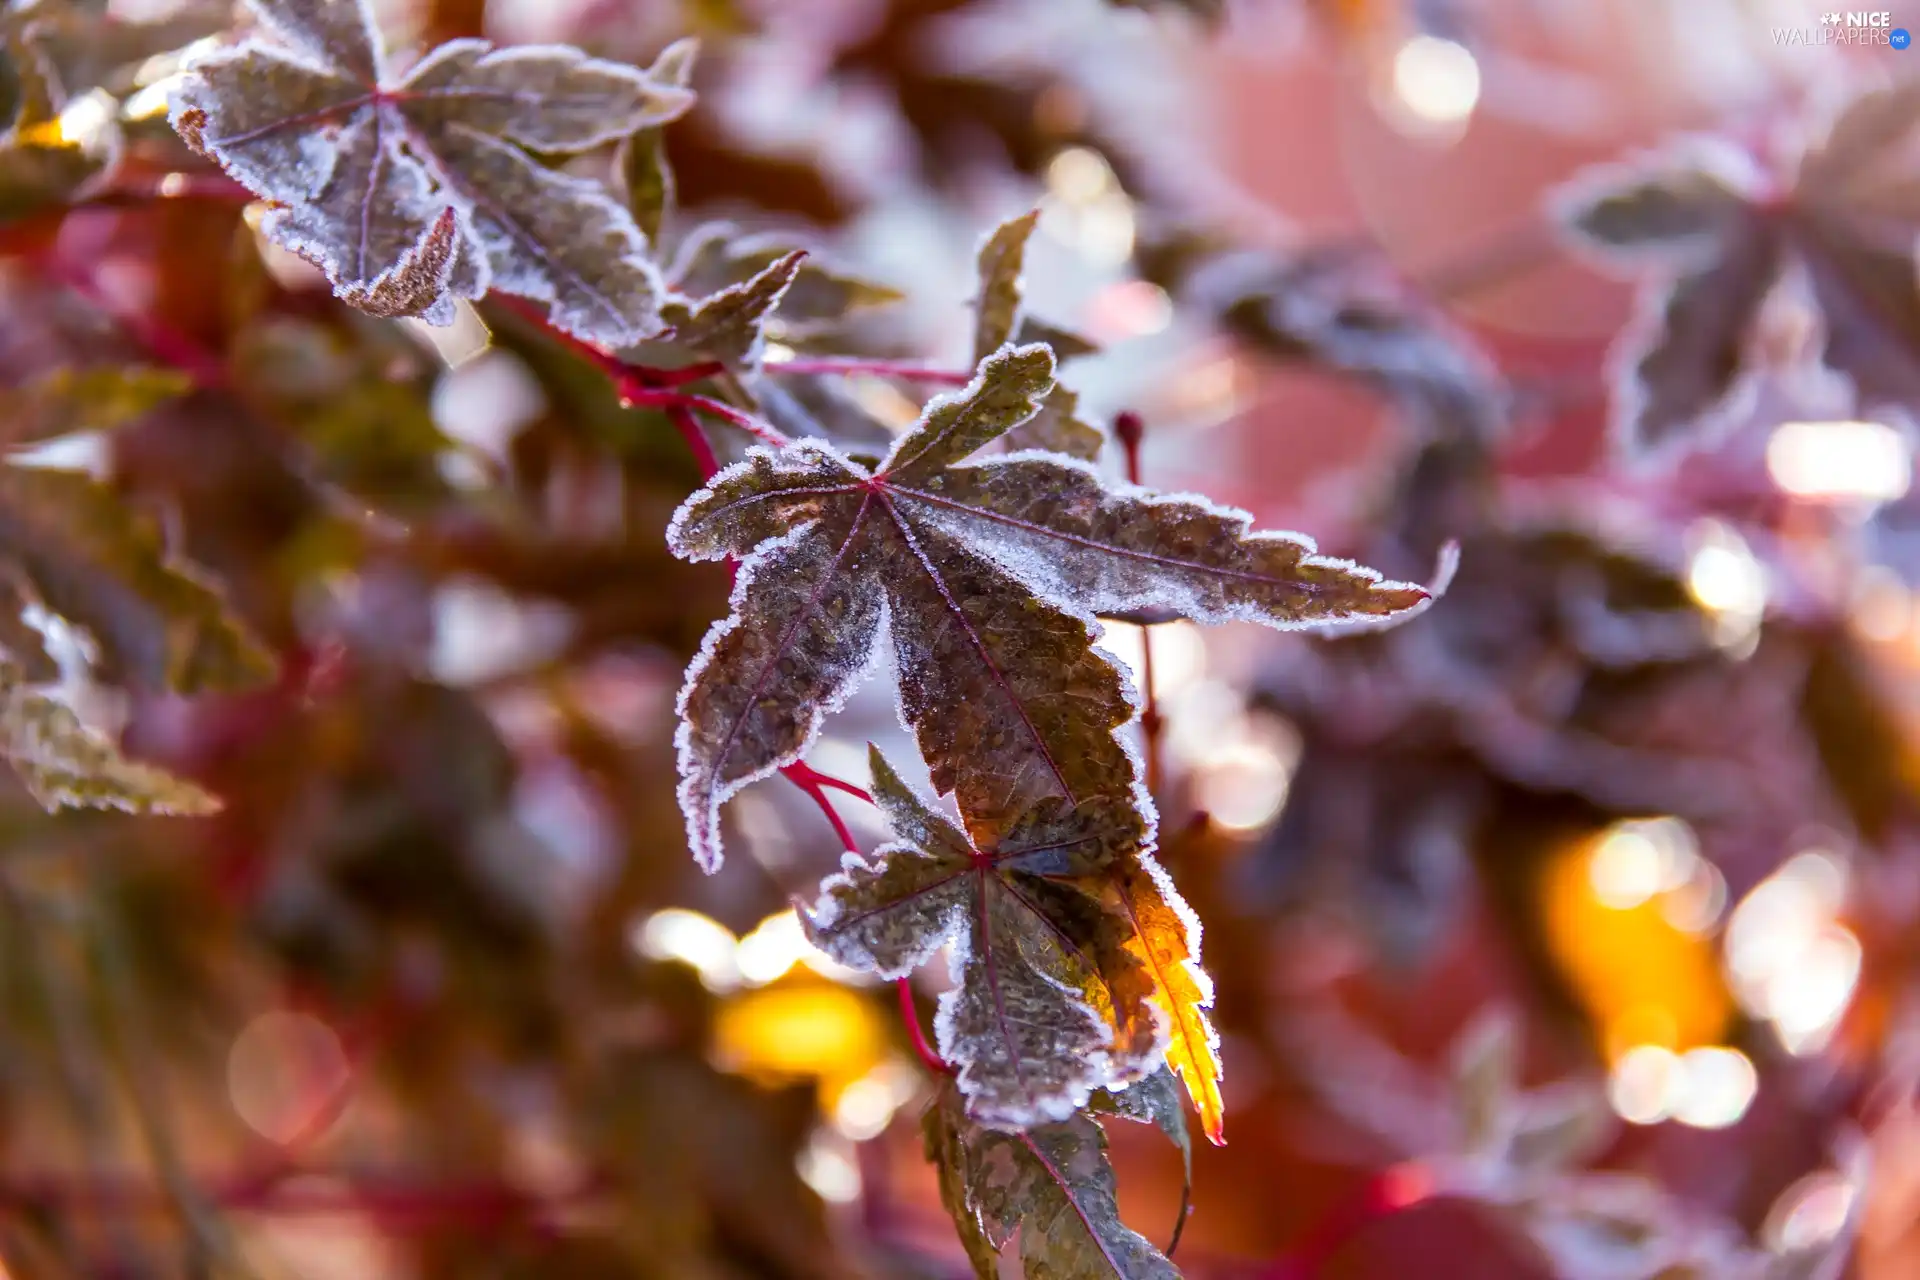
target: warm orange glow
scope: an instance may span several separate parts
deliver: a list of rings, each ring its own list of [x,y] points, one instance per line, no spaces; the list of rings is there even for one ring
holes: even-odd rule
[[[1663,892],[1625,906],[1607,904],[1594,888],[1594,859],[1609,837],[1604,834],[1564,849],[1546,869],[1542,883],[1545,941],[1573,991],[1600,1030],[1603,1052],[1612,1063],[1636,1046],[1649,1045],[1679,1053],[1723,1040],[1734,1010],[1710,940],[1675,926]]]
[[[725,1001],[718,1012],[714,1031],[715,1057],[722,1067],[747,1074],[783,1078],[811,1078],[819,1081],[823,1102],[830,1106],[841,1092],[880,1065],[888,1051],[885,1021],[868,1000],[860,994],[811,975],[790,977],[762,989],[739,994]]]

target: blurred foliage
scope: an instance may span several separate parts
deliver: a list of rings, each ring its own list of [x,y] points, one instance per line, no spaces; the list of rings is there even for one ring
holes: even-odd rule
[[[1239,27],[1298,10],[1309,57],[1422,38],[1498,47],[1483,5],[874,1],[853,17],[703,0],[531,13],[473,0],[380,5],[384,28],[412,49],[521,26],[693,87],[700,105],[549,172],[620,181],[661,265],[671,327],[608,357],[666,374],[717,361],[691,385],[737,415],[871,456],[1007,338],[1051,344],[1064,376],[1011,443],[1077,455],[1116,480],[1130,460],[1189,474],[1221,439],[1151,415],[1144,454],[1100,442],[1103,412],[1218,358],[1348,380],[1390,429],[1320,532],[1326,549],[1414,582],[1458,561],[1444,599],[1381,634],[1214,641],[1210,679],[1179,686],[1167,613],[1114,609],[1105,644],[1157,653],[1151,753],[1162,859],[1202,920],[1221,1043],[1194,1031],[1180,1076],[1234,1145],[1189,1151],[1168,1072],[1023,1134],[981,1127],[917,1057],[891,991],[807,948],[792,907],[836,868],[841,845],[798,787],[771,778],[727,811],[727,872],[697,871],[674,789],[677,686],[729,596],[728,572],[668,554],[667,520],[703,479],[669,404],[495,295],[436,330],[356,313],[262,232],[261,213],[167,129],[162,98],[183,47],[230,28],[229,8],[37,0],[0,12],[0,493],[0,1029],[0,1259],[11,1276],[989,1277],[1000,1245],[1033,1275],[1763,1277],[1908,1274],[1916,952],[1915,555],[1908,437],[1916,412],[1910,86],[1842,63],[1835,112],[1788,111],[1769,186],[1646,161],[1582,176],[1540,209],[1630,261],[1664,316],[1544,379],[1443,291],[1363,242],[1265,234],[1220,202],[1176,93]],[[1897,442],[1832,494],[1780,469],[1778,428],[1869,417]],[[1074,209],[1125,207],[1127,239],[1084,289],[1050,268]],[[858,775],[859,737],[910,757],[890,705],[853,701],[813,760]],[[1539,447],[1609,417],[1661,456],[1565,448],[1543,477]],[[1164,327],[1102,331],[1116,298],[1165,302]],[[1097,198],[1061,178],[1062,155],[1099,158]],[[885,838],[864,804],[838,796],[863,849]],[[713,418],[705,436],[727,461],[753,437]],[[1377,81],[1392,55],[1337,73]]]

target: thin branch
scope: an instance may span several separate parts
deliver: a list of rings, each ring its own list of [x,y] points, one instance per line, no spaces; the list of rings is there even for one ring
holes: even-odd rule
[[[914,1001],[910,980],[904,977],[897,981],[896,985],[902,1019],[917,1055],[928,1070],[937,1075],[953,1075],[953,1068],[941,1058],[928,1041],[923,1030]]]
[[[798,781],[798,775],[822,786],[840,791],[853,796],[870,805],[875,803],[870,793],[864,789],[831,775],[818,771],[802,760],[786,767],[783,771]]]
[[[689,408],[682,406],[668,407],[667,414],[669,420],[688,447],[700,470],[703,481],[711,478],[721,467],[712,445]],[[729,561],[729,570],[732,574],[737,567],[733,561]]]
[[[850,792],[864,796],[859,789],[826,777],[802,764],[783,767],[781,772],[812,799],[827,819],[846,852],[856,854],[860,852],[857,842],[823,790],[823,783],[830,783]]]
[[[1157,705],[1153,660],[1152,626],[1142,624],[1140,628],[1143,707],[1141,721],[1144,743],[1146,783],[1149,794],[1157,799],[1161,793],[1163,777],[1161,744],[1164,724]],[[1126,410],[1116,416],[1113,433],[1124,449],[1127,479],[1135,486],[1141,485],[1141,452],[1144,434],[1144,421],[1138,413]]]
[[[539,329],[600,370],[610,379],[623,405],[665,409],[700,464],[705,477],[720,469],[716,455],[692,416],[693,411],[707,413],[748,431],[764,443],[777,448],[790,443],[782,433],[749,413],[712,398],[675,389],[724,370],[711,361],[678,369],[662,369],[628,362],[594,344],[555,328],[528,302],[508,295],[496,295],[493,300]]]
[[[61,255],[51,254],[41,261],[39,270],[49,282],[66,287],[113,320],[131,338],[157,360],[188,375],[201,388],[225,388],[230,381],[225,361],[191,338],[144,315],[127,309],[105,292],[90,269]]]

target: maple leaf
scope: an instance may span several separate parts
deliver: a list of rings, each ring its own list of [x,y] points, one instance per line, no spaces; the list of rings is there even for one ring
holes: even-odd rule
[[[1112,660],[1091,645],[1092,615],[1151,605],[1200,621],[1250,620],[1281,628],[1329,626],[1405,613],[1430,598],[1425,590],[1313,552],[1313,543],[1296,535],[1248,532],[1249,516],[1193,498],[1105,486],[1090,466],[1074,460],[1028,453],[961,462],[1033,414],[1053,389],[1051,353],[1034,345],[1004,348],[986,360],[967,389],[930,401],[917,423],[872,470],[819,441],[802,440],[776,452],[757,447],[684,502],[668,528],[669,547],[685,559],[741,558],[730,617],[715,625],[690,669],[680,697],[680,796],[695,857],[710,870],[720,862],[719,808],[737,789],[800,757],[827,715],[855,689],[888,633],[899,674],[903,707],[940,794],[953,793],[970,831],[987,843],[1043,795],[1075,803],[1135,787],[1135,764],[1112,737],[1135,709]]]
[[[1038,209],[1009,220],[987,236],[977,254],[978,290],[976,309],[974,361],[979,362],[1017,336],[1023,344],[1035,340],[1037,332],[1059,337],[1062,346],[1054,348],[1056,360],[1084,353],[1092,344],[1044,324],[1035,329],[1023,314],[1024,292],[1021,276],[1027,243],[1038,221]],[[1032,448],[1061,453],[1088,460],[1096,458],[1105,440],[1101,431],[1076,417],[1078,394],[1057,384],[1035,415],[1007,432],[1002,441],[1008,451]]]
[[[937,1171],[943,1204],[952,1217],[979,1280],[996,1280],[999,1253],[1018,1231],[1024,1275],[1047,1280],[1178,1280],[1179,1272],[1150,1242],[1121,1223],[1105,1133],[1096,1121],[1085,1115],[1014,1134],[971,1124],[952,1089],[944,1089],[922,1116],[926,1150]]]
[[[1097,1090],[1089,1104],[1089,1109],[1095,1113],[1112,1115],[1155,1126],[1175,1145],[1183,1160],[1183,1190],[1175,1226],[1166,1252],[1169,1258],[1175,1253],[1190,1211],[1192,1183],[1192,1142],[1179,1099],[1179,1085],[1169,1068],[1162,1068],[1122,1089]]]
[[[663,223],[675,204],[676,192],[672,171],[665,152],[665,130],[661,124],[647,124],[622,141],[616,153],[615,169],[620,175],[627,192],[629,210],[650,242],[658,243]],[[686,37],[667,46],[647,69],[647,77],[656,84],[689,90],[699,51],[699,40]]]
[[[695,295],[714,293],[748,281],[802,248],[789,237],[769,232],[749,233],[729,222],[708,222],[693,228],[678,245],[667,274],[677,292]],[[790,287],[781,299],[775,326],[783,338],[802,337],[842,321],[855,312],[899,302],[905,297],[898,289],[839,270],[809,251],[794,273]]]
[[[1211,1142],[1224,1146],[1224,1103],[1220,1089],[1221,1071],[1218,1035],[1207,1014],[1213,998],[1212,980],[1199,965],[1200,923],[1159,865],[1148,858],[1117,868],[1113,877],[1119,908],[1131,926],[1124,946],[1152,979],[1151,1004],[1162,1013],[1167,1025],[1166,1062],[1187,1090]]]
[[[96,672],[106,679],[146,689],[188,693],[250,685],[271,675],[273,661],[228,609],[222,596],[193,570],[167,556],[154,532],[113,494],[83,474],[0,464],[0,563],[50,611],[88,630],[99,651]]]
[[[1920,291],[1914,287],[1914,238],[1920,235],[1920,203],[1901,156],[1920,116],[1920,79],[1909,79],[1856,97],[1834,121],[1823,144],[1807,150],[1784,193],[1749,157],[1712,140],[1690,140],[1627,164],[1602,167],[1576,178],[1554,199],[1559,222],[1575,243],[1606,265],[1651,271],[1658,283],[1646,293],[1645,318],[1619,339],[1619,358],[1631,371],[1615,406],[1616,427],[1627,443],[1647,450],[1723,431],[1736,422],[1755,385],[1748,352],[1760,313],[1792,267],[1800,267],[1825,328],[1821,364],[1850,380],[1860,409],[1910,411],[1920,400]]]
[[[140,814],[206,815],[221,809],[219,801],[196,786],[155,767],[126,759],[110,740],[84,726],[68,706],[27,686],[24,668],[0,654],[0,752],[33,797],[50,812],[65,808],[117,809]]]
[[[1494,440],[1505,424],[1508,392],[1494,363],[1466,333],[1408,287],[1375,252],[1357,252],[1349,245],[1311,246],[1291,254],[1236,248],[1205,233],[1178,230],[1147,246],[1143,274],[1177,295],[1184,303],[1216,317],[1221,327],[1254,349],[1281,361],[1302,362],[1344,374],[1395,399],[1440,435],[1478,441]]]
[[[662,318],[671,328],[670,339],[676,346],[738,366],[757,368],[764,352],[766,322],[794,282],[806,255],[796,249],[775,260],[747,281],[730,285],[709,296],[695,301],[670,298],[661,307]]]
[[[341,298],[370,313],[452,323],[455,298],[478,299],[491,287],[546,303],[552,324],[585,338],[621,346],[657,329],[660,286],[642,233],[625,207],[595,183],[550,169],[536,156],[581,152],[674,118],[691,104],[692,94],[628,66],[587,57],[572,48],[537,46],[497,50],[481,40],[458,40],[439,46],[396,81],[390,81],[366,0],[248,0],[277,43],[255,40],[197,61],[172,95],[171,120],[182,137],[273,207],[262,224],[267,236],[319,265]]]
[[[782,236],[744,233],[731,223],[718,222],[699,225],[680,242],[667,272],[670,290],[659,311],[669,330],[621,354],[635,362],[673,367],[693,357],[719,359],[744,376],[748,393],[768,394],[758,375],[767,337],[776,334],[786,340],[797,340],[838,324],[857,311],[898,301],[902,295],[890,288],[852,276],[818,262],[810,252]]]
[[[1133,1008],[1115,1008],[1122,985],[1110,985],[1094,952],[1112,953],[1123,922],[1090,896],[1060,880],[1093,876],[1140,850],[1148,828],[1128,797],[1091,799],[1071,808],[1050,797],[1012,823],[997,844],[977,845],[903,783],[876,749],[870,749],[874,797],[897,837],[867,857],[848,853],[840,872],[823,883],[818,901],[799,917],[810,940],[834,960],[893,980],[905,976],[951,939],[954,987],[941,995],[935,1027],[941,1054],[952,1065],[971,1114],[984,1123],[1019,1127],[1070,1116],[1103,1084],[1140,1075],[1162,1052],[1157,1028],[1141,1004],[1144,984],[1130,981]]]

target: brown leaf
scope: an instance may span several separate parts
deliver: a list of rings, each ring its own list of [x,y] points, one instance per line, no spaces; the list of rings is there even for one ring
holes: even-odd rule
[[[1067,1118],[1108,1081],[1139,1075],[1162,1051],[1143,1009],[1145,986],[1133,980],[1135,1008],[1114,1013],[1115,992],[1093,958],[1098,936],[1121,923],[1095,899],[1061,880],[1093,877],[1136,852],[1146,830],[1130,806],[1094,799],[1071,809],[1049,800],[1016,821],[999,844],[977,845],[905,786],[877,750],[870,751],[874,796],[898,838],[865,858],[849,854],[840,872],[823,883],[819,900],[800,917],[812,943],[840,963],[894,979],[904,977],[952,939],[954,987],[941,995],[935,1027],[941,1055],[953,1067],[969,1112],[983,1123],[1018,1127]],[[1116,1038],[1116,1026],[1129,1028],[1147,1024],[1149,1036]]]
[[[1048,795],[1073,803],[1130,792],[1136,768],[1111,735],[1134,711],[1116,669],[1088,640],[1091,613],[1152,602],[1201,620],[1249,619],[1280,627],[1318,626],[1403,613],[1427,598],[1425,590],[1312,554],[1312,544],[1293,535],[1249,534],[1246,514],[1137,490],[1108,491],[1084,464],[1019,455],[956,465],[1031,415],[1053,388],[1051,355],[1043,347],[998,351],[966,390],[934,401],[875,471],[811,440],[772,453],[758,448],[685,502],[669,529],[669,546],[686,559],[742,558],[731,616],[713,630],[682,691],[681,796],[696,857],[711,869],[719,860],[718,809],[731,793],[802,754],[823,720],[862,678],[886,619],[901,680],[903,707],[941,794],[953,793],[976,843],[994,843],[1012,820]]]
[[[975,301],[976,322],[975,326],[974,359],[980,361],[1012,339],[1023,307],[1022,274],[1026,244],[1038,222],[1039,210],[1035,209],[1000,225],[986,238],[977,254],[978,295]]]
[[[1748,386],[1746,349],[1762,309],[1791,265],[1802,266],[1825,329],[1821,362],[1851,382],[1859,411],[1909,411],[1920,399],[1920,285],[1916,285],[1914,244],[1920,233],[1920,189],[1903,157],[1920,115],[1920,77],[1855,97],[1832,124],[1824,142],[1805,153],[1789,190],[1782,194],[1756,164],[1729,149],[1692,145],[1577,177],[1555,200],[1559,220],[1576,242],[1609,263],[1635,270],[1654,264],[1647,311],[1661,313],[1660,323],[1638,326],[1620,337],[1621,362],[1635,380],[1617,402],[1621,432],[1630,445],[1653,449],[1724,424]]]
[[[768,233],[746,233],[729,222],[709,222],[694,229],[677,248],[668,276],[675,290],[693,295],[719,292],[757,276],[803,247],[787,237]],[[833,267],[820,255],[808,250],[782,300],[775,327],[783,336],[799,336],[840,323],[855,312],[898,302],[905,296],[892,287],[852,275]]]
[[[154,531],[110,492],[82,474],[0,465],[0,561],[16,565],[50,611],[88,630],[100,650],[99,673],[103,678],[145,689],[187,693],[248,686],[269,677],[274,669],[272,659],[234,616],[219,593],[190,569],[166,555]]]
[[[1183,1164],[1183,1190],[1178,1215],[1166,1253],[1170,1259],[1177,1250],[1191,1207],[1192,1177],[1192,1141],[1179,1098],[1180,1087],[1171,1071],[1164,1067],[1121,1090],[1100,1090],[1090,1102],[1090,1111],[1115,1115],[1159,1128],[1181,1153]]]
[[[1059,336],[1067,350],[1053,349],[1056,361],[1084,353],[1089,344],[1061,330],[1033,321],[1024,315],[1022,274],[1026,246],[1040,214],[1035,210],[1004,223],[988,236],[977,254],[978,294],[976,301],[975,362],[982,360],[1018,335],[1022,345]],[[1077,394],[1057,385],[1037,414],[1005,435],[1007,450],[1042,449],[1092,461],[1105,441],[1099,430],[1075,418]]]
[[[435,324],[452,323],[455,298],[478,299],[491,287],[546,303],[552,324],[586,338],[624,346],[656,328],[659,285],[644,236],[625,208],[598,185],[549,168],[535,157],[587,150],[673,118],[690,106],[692,94],[639,71],[558,46],[495,50],[483,42],[463,39],[436,48],[397,82],[387,82],[377,34],[364,0],[249,0],[275,42],[255,40],[199,60],[174,95],[171,119],[184,138],[272,206],[262,225],[268,236],[319,265],[342,298],[380,315],[419,315]]]
[[[671,340],[676,346],[738,367],[757,368],[764,350],[766,322],[794,282],[806,255],[797,249],[775,260],[751,278],[693,302],[670,297],[661,307],[661,317],[671,328]]]
[[[67,705],[27,687],[22,667],[0,658],[0,752],[34,798],[51,813],[62,808],[117,809],[139,814],[205,815],[219,811],[221,802],[201,789],[162,770],[124,758],[110,740],[85,727]]]
[[[929,1154],[939,1161],[944,1203],[953,1215],[978,1277],[994,1276],[993,1260],[1018,1231],[1024,1274],[1037,1280],[1178,1280],[1179,1271],[1144,1238],[1120,1222],[1115,1181],[1102,1128],[1085,1114],[1023,1133],[1006,1133],[971,1125],[957,1104],[955,1091],[943,1090],[923,1120]]]
[[[1100,429],[1077,418],[1078,394],[1062,386],[1057,386],[1032,418],[1008,432],[1004,438],[1008,451],[1038,449],[1063,454],[1086,461],[1095,460],[1106,440]]]
[[[628,209],[650,242],[658,244],[662,225],[675,205],[676,193],[673,175],[665,150],[665,131],[661,125],[646,125],[623,140],[616,154],[615,168],[626,188]],[[687,37],[671,44],[656,57],[646,74],[654,83],[689,90],[699,51],[699,40]]]

